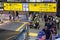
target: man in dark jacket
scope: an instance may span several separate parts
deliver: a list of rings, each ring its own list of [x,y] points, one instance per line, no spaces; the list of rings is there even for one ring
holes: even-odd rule
[[[45,26],[44,29],[41,29],[45,32],[46,36],[46,39],[48,40],[51,34],[50,30],[46,27],[48,26]]]
[[[45,22],[49,21],[48,20],[48,15],[46,14],[45,13],[44,18]]]
[[[53,20],[52,22],[49,18],[48,22],[45,23],[45,27],[46,25],[48,29],[52,28],[53,24],[54,26]]]

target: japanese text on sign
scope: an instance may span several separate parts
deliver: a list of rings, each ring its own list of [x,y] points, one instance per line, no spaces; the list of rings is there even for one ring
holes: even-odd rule
[[[56,12],[56,3],[29,3],[29,11],[35,11],[46,12]]]
[[[22,3],[4,3],[4,10],[9,10],[18,11],[22,11]]]

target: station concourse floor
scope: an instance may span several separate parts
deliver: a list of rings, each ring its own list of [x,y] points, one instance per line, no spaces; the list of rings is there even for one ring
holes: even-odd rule
[[[32,28],[31,27],[30,32],[33,36],[30,35],[30,39],[28,40],[35,40],[37,36],[36,35],[38,35],[38,32],[43,29],[44,25],[44,22],[42,22],[41,21],[39,30],[37,29]],[[33,35],[34,33],[35,35]]]
[[[4,40],[4,39],[8,39],[9,36],[11,36],[11,35],[18,35],[19,34],[19,32],[12,32],[11,31],[9,32],[9,31],[5,31],[7,29],[7,30],[12,30],[15,31],[16,29],[19,28],[20,25],[24,23],[19,22],[18,20],[17,22],[9,22],[9,23],[7,23],[6,25],[2,25],[2,26],[0,26],[0,29],[5,29],[5,30],[2,30],[3,32],[0,31],[0,34],[2,34],[2,35],[0,35],[0,38],[1,38],[1,36],[3,37],[4,36],[4,38],[1,39]],[[40,27],[39,30],[38,29],[31,28],[29,29],[29,35],[30,37],[29,37],[29,40],[35,40],[39,31],[42,30],[44,26],[44,21],[41,20],[41,22],[40,22]],[[7,36],[6,32],[8,32],[8,34],[9,36]],[[58,33],[60,30],[58,30]],[[4,36],[5,33],[6,35]],[[3,36],[2,35],[3,35]],[[6,37],[5,37],[6,36]]]

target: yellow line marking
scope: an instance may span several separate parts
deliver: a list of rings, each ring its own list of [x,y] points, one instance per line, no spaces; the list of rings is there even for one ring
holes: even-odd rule
[[[15,30],[18,31],[22,28],[27,24],[28,24],[28,22],[24,22],[20,27]],[[33,33],[29,32],[29,36],[35,37],[39,34],[37,33]]]
[[[11,39],[12,38],[17,36],[15,35],[13,36],[12,36],[6,39],[7,40]]]
[[[14,20],[16,21],[12,21],[15,22],[20,22],[20,20]]]
[[[22,28],[28,23],[26,22],[24,22],[20,27],[15,30],[18,31]]]
[[[23,23],[20,27],[15,30],[18,31],[23,28],[27,23],[28,25],[28,22],[23,22]],[[33,33],[29,32],[29,36],[35,37],[39,34],[36,33]]]
[[[37,33],[31,33],[30,31],[29,36],[35,37],[39,34]]]

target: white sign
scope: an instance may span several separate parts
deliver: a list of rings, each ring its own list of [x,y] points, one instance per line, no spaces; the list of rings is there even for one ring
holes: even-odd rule
[[[28,4],[27,3],[23,3],[23,11],[28,11]]]

